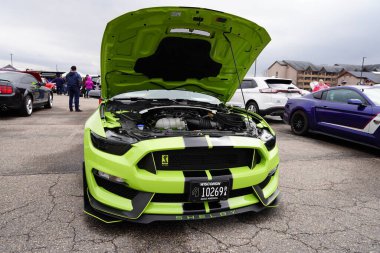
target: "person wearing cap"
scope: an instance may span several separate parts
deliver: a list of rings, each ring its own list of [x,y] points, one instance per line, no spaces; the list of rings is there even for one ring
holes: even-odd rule
[[[79,102],[80,90],[82,82],[82,78],[81,77],[76,71],[76,66],[72,66],[70,71],[66,76],[67,87],[69,95],[69,107],[70,111],[73,111],[73,100],[74,98],[75,110],[77,112],[82,112],[79,108]]]

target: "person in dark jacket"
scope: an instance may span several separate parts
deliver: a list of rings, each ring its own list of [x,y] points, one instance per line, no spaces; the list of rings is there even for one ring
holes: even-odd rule
[[[74,97],[75,111],[78,112],[82,112],[79,108],[79,102],[80,90],[82,83],[82,79],[80,75],[76,72],[76,66],[72,66],[70,71],[66,76],[67,88],[69,95],[69,107],[70,111],[73,111],[73,107],[72,109],[73,103],[73,99]]]
[[[58,72],[55,79],[54,77],[54,79],[50,82],[55,83],[55,84],[57,88],[57,94],[60,95],[64,93],[64,85],[65,81]]]

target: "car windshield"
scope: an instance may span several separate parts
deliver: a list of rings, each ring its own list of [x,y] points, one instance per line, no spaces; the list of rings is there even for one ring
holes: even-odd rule
[[[154,99],[158,99],[183,100],[181,99],[200,102],[204,102],[214,104],[220,104],[221,102],[217,98],[207,95],[199,93],[187,91],[177,90],[146,90],[142,91],[139,91],[124,93],[113,97],[112,99],[116,100],[120,100],[132,98]]]
[[[378,106],[380,106],[380,88],[372,88],[368,89],[364,89],[364,93],[370,98],[372,102]]]

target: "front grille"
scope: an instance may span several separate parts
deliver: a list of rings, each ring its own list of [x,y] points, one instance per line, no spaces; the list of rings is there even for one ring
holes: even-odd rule
[[[160,170],[178,170],[182,171],[203,170],[218,170],[222,169],[247,166],[250,168],[254,164],[260,162],[260,155],[254,149],[240,148],[222,148],[215,147],[213,148],[188,148],[181,150],[172,150],[152,152],[148,154],[138,163],[138,167],[149,171]],[[253,161],[254,152],[255,154],[255,160],[253,164]],[[155,169],[151,167],[155,165]]]

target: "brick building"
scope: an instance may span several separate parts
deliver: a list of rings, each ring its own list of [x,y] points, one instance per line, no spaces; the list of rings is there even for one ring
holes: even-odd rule
[[[364,65],[361,80],[357,73],[357,72],[361,73],[362,67],[361,65],[335,64],[333,66],[323,65],[317,65],[304,61],[282,60],[284,61],[276,61],[269,67],[267,72],[268,76],[274,76],[282,78],[292,79],[294,84],[303,89],[310,89],[310,82],[322,79],[331,86],[344,85],[351,85],[359,83],[361,81],[367,84],[376,83],[380,75],[372,72],[376,71],[380,71],[380,64],[372,65]]]

